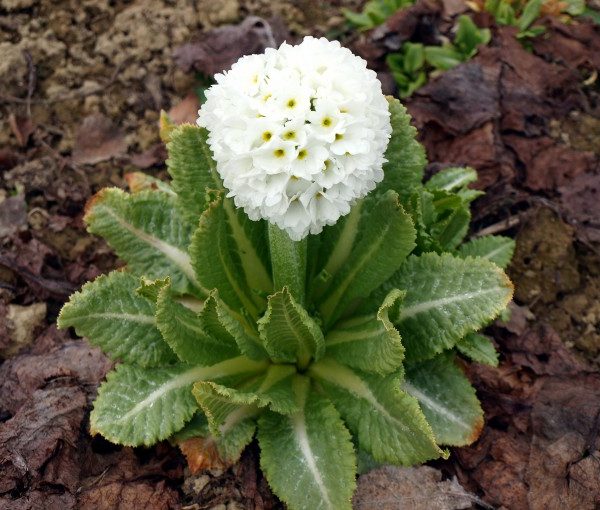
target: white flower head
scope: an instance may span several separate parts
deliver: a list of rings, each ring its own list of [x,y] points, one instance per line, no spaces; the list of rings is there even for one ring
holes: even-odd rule
[[[293,240],[300,240],[310,233],[319,234],[325,225],[330,225],[349,212],[352,204],[372,190],[383,178],[382,166],[391,131],[390,116],[387,103],[375,73],[366,67],[366,62],[335,41],[306,37],[301,44],[294,46],[283,43],[278,50],[269,49],[263,54],[243,57],[232,66],[231,70],[216,76],[217,83],[206,92],[207,99],[199,111],[198,124],[209,131],[208,141],[217,164],[217,169],[237,207],[242,207],[251,219],[264,218],[287,232]]]

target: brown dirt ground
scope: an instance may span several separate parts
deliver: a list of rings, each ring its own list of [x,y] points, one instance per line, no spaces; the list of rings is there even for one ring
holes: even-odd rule
[[[259,48],[290,35],[343,33],[340,6],[354,7],[362,2],[227,0],[109,2],[52,0],[0,0],[0,359],[0,430],[0,509],[141,508],[279,508],[258,469],[256,446],[249,448],[235,468],[190,476],[180,451],[164,443],[150,449],[120,448],[87,434],[89,404],[110,364],[98,351],[52,326],[62,303],[76,287],[119,264],[105,243],[87,234],[81,220],[85,201],[103,185],[125,186],[124,173],[140,170],[164,177],[164,151],[157,134],[158,111],[165,109],[180,121],[193,118],[198,105],[193,90],[202,84],[194,71],[216,70],[234,57],[230,48]],[[548,36],[537,39],[529,52],[516,43],[510,29],[497,29],[488,17],[478,14],[478,23],[494,29],[493,43],[470,62],[437,77],[406,102],[429,154],[431,173],[447,164],[469,164],[479,170],[487,196],[475,203],[473,233],[494,231],[516,236],[517,250],[509,272],[517,287],[512,320],[489,330],[502,355],[498,369],[476,365],[465,368],[476,386],[486,412],[486,426],[474,446],[454,450],[449,461],[432,463],[437,471],[382,470],[362,480],[356,508],[385,508],[390,489],[425,499],[430,508],[468,508],[474,505],[510,508],[593,508],[600,504],[600,376],[600,225],[599,221],[600,87],[593,71],[600,68],[600,32],[590,25],[565,25],[548,18]],[[403,40],[436,40],[449,35],[452,18],[466,8],[460,1],[423,1],[371,33],[344,35],[346,43],[370,62],[388,89],[393,85],[381,62]],[[264,17],[264,24],[248,22],[239,29],[202,34],[218,25],[239,22],[252,15]],[[436,493],[436,503],[411,491],[421,485]]]

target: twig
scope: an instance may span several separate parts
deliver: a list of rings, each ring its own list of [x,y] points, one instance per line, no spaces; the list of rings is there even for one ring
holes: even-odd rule
[[[26,101],[26,107],[27,117],[30,118],[31,116],[31,101],[35,87],[37,79],[37,75],[36,70],[31,54],[26,50],[22,51],[23,56],[27,63],[28,73],[28,81]]]
[[[506,219],[491,225],[475,233],[474,233],[472,237],[480,237],[488,235],[496,234],[507,230],[521,223],[521,217],[517,215],[511,216]]]

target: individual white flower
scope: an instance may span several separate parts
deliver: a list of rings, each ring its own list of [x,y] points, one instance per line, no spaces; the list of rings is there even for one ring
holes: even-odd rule
[[[268,48],[264,54],[243,57],[228,71],[215,77],[217,83],[206,92],[207,99],[199,111],[198,124],[209,130],[208,141],[217,164],[217,169],[237,207],[242,207],[252,220],[263,218],[283,229],[296,241],[311,233],[316,234],[349,212],[352,204],[374,189],[383,178],[384,155],[391,132],[388,105],[374,72],[366,68],[366,62],[335,41],[307,37],[296,47],[283,43],[278,50]]]

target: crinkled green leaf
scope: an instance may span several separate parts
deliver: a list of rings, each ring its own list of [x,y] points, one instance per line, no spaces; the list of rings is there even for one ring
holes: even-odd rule
[[[284,289],[270,296],[266,313],[258,322],[259,332],[264,345],[272,360],[279,363],[298,363],[302,366],[307,366],[310,360],[320,358],[323,354],[325,348],[323,334],[319,326],[297,302],[285,286]]]
[[[452,192],[456,191],[466,186],[471,183],[477,181],[477,173],[472,167],[450,167],[442,170],[432,176],[425,184],[425,188],[432,191],[441,190]]]
[[[351,510],[351,499],[355,486],[356,462],[351,437],[334,406],[324,397],[310,389],[310,382],[305,378],[298,378],[295,386],[296,402],[299,410],[290,416],[267,411],[259,418],[258,437],[261,450],[261,467],[271,487],[277,496],[286,503],[290,510]]]
[[[320,236],[309,236],[309,249],[314,240],[318,240],[318,246],[314,279],[311,283],[310,294],[314,300],[318,300],[330,284],[332,279],[345,264],[353,249],[357,240],[360,236],[360,223],[365,210],[365,200],[359,200],[351,209],[349,214],[339,219],[334,225],[326,226]]]
[[[462,446],[470,444],[476,440],[480,433],[483,426],[483,412],[474,390],[469,381],[454,363],[454,357],[452,353],[445,353],[428,360],[406,366],[406,379],[402,385],[402,389],[417,399],[426,418],[432,429],[437,442],[441,444],[456,446]]]
[[[112,272],[84,285],[81,291],[72,295],[69,302],[65,304],[58,318],[59,328],[74,327],[78,335],[87,337],[90,343],[99,347],[112,358],[146,367],[166,365],[176,361],[176,356],[163,339],[155,323],[155,307],[152,302],[136,293],[141,280],[127,272]]]
[[[409,215],[405,213],[398,200],[398,195],[390,190],[380,198],[359,224],[360,238],[342,268],[332,280],[330,287],[321,300],[320,308],[326,327],[332,325],[343,313],[351,305],[358,299],[367,296],[390,277],[400,266],[415,245],[415,230]]]
[[[427,359],[444,350],[449,349],[468,333],[477,330],[492,320],[506,307],[512,296],[513,288],[512,284],[504,272],[491,262],[480,258],[471,258],[463,259],[447,254],[426,253],[420,256],[411,256],[397,273],[369,299],[369,307],[373,307],[389,289],[398,288],[406,291],[406,296],[398,318],[395,323],[402,336],[407,360],[412,361]]]
[[[156,313],[157,325],[165,340],[183,363],[210,365],[232,358],[241,354],[236,342],[231,336],[211,336],[202,328],[202,319],[194,312],[177,301],[169,285],[162,287],[157,300]]]
[[[296,409],[292,385],[293,378],[296,372],[294,367],[287,365],[271,365],[268,370],[234,388],[229,387],[208,381],[197,382],[194,386],[193,393],[197,401],[207,418],[211,433],[217,437],[220,433],[220,428],[234,411],[241,406],[253,405],[262,408],[269,406],[273,411],[284,414],[289,414]]]
[[[248,286],[253,293],[252,297],[259,306],[264,306],[264,299],[261,298],[261,294],[265,295],[273,291],[273,284],[270,274],[270,260],[269,245],[267,237],[267,224],[264,220],[254,221],[250,220],[243,209],[236,207],[231,199],[224,199],[223,206],[226,216],[233,243],[232,248],[238,253]]]
[[[219,198],[208,205],[207,209],[201,215],[198,227],[193,235],[189,249],[192,265],[199,281],[205,289],[218,289],[220,297],[228,307],[237,312],[246,309],[255,319],[258,314],[258,308],[253,298],[257,296],[251,292],[247,284],[243,266],[235,246],[227,220],[227,215],[223,206],[223,201]]]
[[[182,125],[172,130],[169,135],[167,167],[172,179],[172,186],[177,195],[178,208],[190,223],[195,225],[203,211],[207,208],[210,201],[208,191],[222,190],[223,186],[209,147],[207,143],[208,132],[203,128],[191,125]]]
[[[375,192],[382,194],[389,190],[395,190],[404,202],[415,189],[421,187],[421,183],[426,160],[424,148],[416,139],[417,131],[410,123],[411,118],[404,107],[397,99],[387,96],[391,118],[392,132],[385,156],[388,161],[383,165],[384,179],[377,187]]]
[[[391,311],[392,317],[397,316],[405,292],[394,289],[386,297],[376,314],[372,314],[353,318],[338,324],[326,337],[326,349],[327,355],[344,364],[368,372],[384,374],[396,371],[400,368],[404,355],[404,350],[399,332],[395,328],[389,317]]]
[[[166,285],[170,285],[170,278],[166,277],[161,279],[152,280],[142,276],[140,279],[140,284],[136,291],[137,294],[149,300],[155,305],[157,300],[160,292],[162,288]]]
[[[438,222],[432,227],[431,232],[434,237],[444,251],[455,249],[466,237],[471,219],[471,215],[469,209],[465,204],[452,211],[448,217]]]
[[[470,333],[456,343],[456,348],[461,354],[476,362],[489,365],[494,367],[498,366],[498,354],[493,343],[487,337],[477,333]]]
[[[437,447],[432,431],[419,407],[417,400],[400,389],[401,378],[396,374],[383,377],[364,373],[340,364],[330,358],[325,358],[310,367],[309,372],[319,383],[342,415],[346,423],[357,439],[359,448],[371,453],[376,461],[407,465],[419,463],[441,456],[443,452]]]
[[[144,191],[130,195],[116,188],[105,188],[95,195],[89,204],[85,218],[90,232],[104,237],[122,259],[126,261],[130,270],[137,275],[144,276],[150,279],[159,279],[169,276],[176,292],[194,294],[202,297],[208,293],[198,283],[187,250],[191,234],[191,227],[180,215],[175,206],[175,198],[171,195],[157,191]]]
[[[218,291],[216,289],[211,292],[202,309],[199,313],[203,329],[211,336],[225,344],[236,343],[242,353],[253,359],[258,360],[266,359],[268,356],[259,337],[258,332],[249,321],[242,315],[232,311],[220,300]]]
[[[515,240],[502,236],[493,236],[489,235],[473,239],[459,247],[458,254],[462,257],[468,257],[468,256],[485,258],[493,262],[503,269],[507,267],[511,260],[515,249]]]
[[[92,435],[98,433],[113,442],[131,446],[148,445],[169,437],[182,428],[191,418],[197,410],[198,406],[192,394],[192,387],[195,382],[201,380],[218,380],[226,378],[248,376],[267,368],[265,363],[254,362],[246,357],[241,356],[207,367],[184,365],[148,369],[127,365],[119,365],[116,370],[108,374],[107,379],[100,387],[90,419]]]

